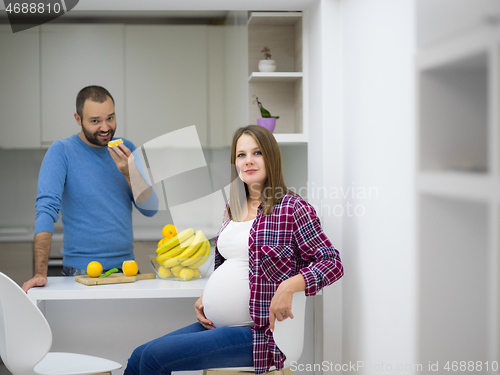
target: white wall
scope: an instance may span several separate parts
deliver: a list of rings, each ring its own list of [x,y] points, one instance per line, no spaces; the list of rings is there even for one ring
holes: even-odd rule
[[[341,12],[342,16],[343,138],[343,189],[352,188],[344,203],[359,207],[343,217],[341,254],[345,265],[345,276],[343,282],[343,363],[362,361],[365,367],[357,373],[365,374],[390,373],[389,365],[399,374],[417,373],[404,369],[396,371],[398,365],[415,365],[416,333],[416,261],[414,241],[414,171],[415,117],[414,101],[415,5],[413,0],[351,0],[342,2]]]
[[[334,189],[342,186],[342,125],[341,38],[341,21],[340,6],[343,0],[319,0],[307,12],[305,29],[309,29],[305,55],[309,58],[303,62],[308,64],[309,96],[309,129],[308,162],[309,179],[308,184],[308,199],[316,208],[326,234],[336,248],[340,249],[342,258],[344,247],[342,241],[342,215],[336,215],[328,209],[338,206],[342,207],[342,201],[324,191],[323,188]],[[317,299],[316,318],[318,324],[316,335],[315,366],[325,362],[336,364],[342,363],[342,280],[324,290],[322,299]],[[315,374],[321,373],[321,369],[316,369]]]

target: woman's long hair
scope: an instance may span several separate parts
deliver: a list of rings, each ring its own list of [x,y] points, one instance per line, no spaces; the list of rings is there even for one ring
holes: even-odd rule
[[[263,203],[263,214],[267,215],[271,213],[275,205],[280,202],[285,194],[289,194],[298,195],[286,187],[283,174],[281,153],[277,142],[272,133],[265,128],[257,125],[250,125],[240,128],[236,131],[233,137],[231,149],[231,170],[230,201],[228,209],[228,215],[235,221],[243,221],[247,213],[247,198],[249,194],[249,186],[240,179],[236,166],[236,148],[238,140],[244,133],[253,137],[262,153],[267,177],[261,193],[261,199]]]

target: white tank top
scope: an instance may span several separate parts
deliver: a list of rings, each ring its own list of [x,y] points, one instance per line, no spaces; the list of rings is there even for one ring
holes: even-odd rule
[[[225,260],[213,273],[207,282],[203,295],[204,312],[207,319],[212,320],[214,327],[245,326],[250,326],[254,325],[249,313],[249,300],[250,296],[249,283],[248,247],[249,237],[249,233],[254,220],[243,222],[230,222],[219,236],[217,244],[218,250]]]

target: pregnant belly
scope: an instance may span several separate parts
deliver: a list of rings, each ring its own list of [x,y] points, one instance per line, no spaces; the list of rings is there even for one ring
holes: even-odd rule
[[[232,326],[251,326],[254,324],[249,313],[249,296],[250,298],[248,275],[248,267],[244,262],[226,260],[211,276],[206,285],[203,296],[204,313],[207,318],[212,321],[215,327]]]

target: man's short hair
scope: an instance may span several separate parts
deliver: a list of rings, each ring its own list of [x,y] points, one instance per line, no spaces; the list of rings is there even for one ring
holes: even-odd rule
[[[105,102],[109,96],[115,105],[114,100],[112,96],[109,91],[104,88],[100,86],[94,86],[88,86],[82,89],[78,94],[76,100],[76,111],[82,120],[83,118],[83,112],[84,104],[88,99],[94,102],[101,103]]]

